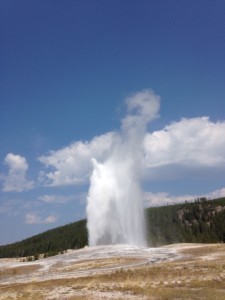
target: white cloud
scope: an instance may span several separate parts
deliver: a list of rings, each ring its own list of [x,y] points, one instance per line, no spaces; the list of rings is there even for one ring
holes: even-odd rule
[[[144,155],[143,165],[146,177],[150,180],[168,180],[189,177],[196,174],[201,177],[212,172],[225,171],[225,140],[224,136],[225,132],[225,122],[213,122],[207,117],[197,117],[199,118],[183,119],[166,126],[161,130],[155,131],[151,133],[146,133],[144,141],[143,151]],[[93,157],[102,162],[112,149],[114,142],[119,136],[115,133],[111,132],[94,138],[89,142],[83,142],[79,141],[57,151],[53,151],[48,155],[40,157],[39,160],[47,167],[47,171],[40,174],[45,185],[54,186],[73,185],[87,183],[91,170],[91,158]]]
[[[157,206],[170,205],[180,203],[182,203],[186,201],[190,202],[193,201],[199,197],[200,196],[194,195],[185,195],[173,196],[166,192],[162,192],[156,193],[147,192],[144,194],[144,198],[145,206],[147,207],[151,206],[153,207]]]
[[[214,199],[218,198],[225,197],[225,187],[220,189],[219,189],[210,193],[208,196],[210,199]]]
[[[10,153],[8,153],[5,158],[4,163],[8,166],[9,170],[7,175],[3,175],[2,177],[3,181],[3,191],[8,192],[17,191],[15,192],[20,192],[32,189],[34,186],[34,182],[26,179],[26,173],[28,169],[28,165],[26,160],[24,157]]]
[[[54,223],[57,221],[58,217],[54,215],[49,215],[49,216],[44,219],[43,219],[45,224]]]
[[[116,133],[110,132],[105,134],[98,137],[93,138],[90,142],[81,142],[83,141],[76,142],[67,147],[61,149],[57,151],[51,151],[49,155],[39,157],[40,162],[42,162],[46,167],[51,169],[49,171],[40,173],[40,179],[45,185],[52,186],[73,185],[78,184],[82,184],[88,181],[91,168],[91,158],[93,157],[101,159],[109,152],[112,146],[112,142],[116,137]]]
[[[28,224],[44,224],[55,223],[57,221],[58,217],[54,215],[49,215],[49,216],[44,218],[39,215],[38,213],[34,212],[29,212],[31,213],[27,213],[25,217],[25,223]]]
[[[128,133],[133,130],[137,131],[141,133],[145,131],[145,127],[149,122],[158,117],[158,114],[160,106],[160,97],[154,94],[153,90],[143,90],[132,95],[126,99],[126,102],[128,114],[122,119],[121,126],[122,130]]]
[[[144,199],[145,205],[146,207],[153,206],[151,207],[159,206],[176,204],[186,202],[184,201],[191,202],[201,197],[204,197],[208,199],[215,199],[223,197],[225,197],[225,188],[222,188],[207,194],[197,195],[183,195],[173,196],[166,192],[162,192],[156,193],[146,192],[144,195]]]
[[[70,201],[75,200],[76,200],[77,196],[75,195],[68,195],[70,196],[64,195],[49,195],[45,194],[47,195],[43,195],[38,198],[38,200],[41,200],[42,202],[56,204],[54,203],[60,204],[64,204]]]
[[[149,176],[149,178],[158,178],[165,175],[169,177],[174,176],[183,176],[189,172],[199,172],[208,168],[225,169],[225,140],[224,136],[225,132],[225,122],[218,122],[214,123],[207,117],[198,117],[200,118],[184,119],[178,122],[175,122],[167,126],[163,129],[146,135],[144,144],[145,152],[145,159],[144,163]]]

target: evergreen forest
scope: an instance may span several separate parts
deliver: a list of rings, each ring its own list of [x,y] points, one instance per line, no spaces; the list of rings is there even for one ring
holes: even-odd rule
[[[210,200],[201,198],[192,203],[186,203],[156,207],[150,207],[145,210],[146,218],[146,230],[148,245],[152,247],[175,243],[221,243],[225,242],[225,198]],[[86,227],[86,220],[80,220],[80,221],[65,225],[45,232],[12,244],[0,246],[0,258],[15,257],[26,257],[30,259],[38,259],[40,254],[45,257],[62,253],[68,249],[77,249],[82,248],[88,244],[88,235]]]

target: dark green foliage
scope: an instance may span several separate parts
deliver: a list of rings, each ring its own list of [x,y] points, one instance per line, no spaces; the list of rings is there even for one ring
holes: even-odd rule
[[[201,197],[194,202],[160,207],[154,207],[146,209],[146,224],[148,244],[151,246],[158,246],[172,243],[189,242],[210,243],[221,242],[225,242],[225,198],[210,200]],[[20,257],[25,256],[29,259],[38,259],[40,254],[44,254],[44,257],[55,255],[67,249],[76,249],[84,247],[88,242],[86,224],[86,220],[83,220],[54,229],[10,245],[0,246],[0,258],[5,257]]]
[[[206,200],[205,198],[201,198],[192,203],[187,203],[146,209],[147,229],[147,236],[149,245],[154,246],[165,245],[165,244],[185,242],[211,243],[220,242],[225,242],[225,198],[223,198],[212,200]]]
[[[77,222],[53,229],[24,240],[19,242],[4,246],[0,246],[0,258],[7,257],[14,257],[33,256],[38,257],[38,254],[45,253],[45,256],[50,256],[55,255],[64,250],[68,249],[81,248],[88,244],[87,237],[86,221],[82,220]]]
[[[157,246],[161,245],[174,243],[179,242],[188,242],[188,240],[190,229],[183,226],[181,221],[180,221],[178,216],[178,212],[182,205],[172,205],[170,206],[158,207],[146,209],[147,228],[147,232],[148,244],[152,246]]]

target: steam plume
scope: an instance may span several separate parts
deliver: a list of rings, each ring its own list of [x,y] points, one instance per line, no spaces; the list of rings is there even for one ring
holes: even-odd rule
[[[143,148],[143,141],[147,126],[149,122],[156,118],[159,110],[159,97],[154,94],[151,90],[144,90],[133,95],[126,99],[127,115],[121,120],[121,130],[115,137],[111,153],[105,161],[99,162],[93,158],[93,171],[90,180],[90,186],[88,195],[87,216],[88,221],[87,225],[89,237],[89,246],[108,244],[128,244],[145,246],[145,229],[143,207],[143,198],[140,186],[140,178],[142,170]]]

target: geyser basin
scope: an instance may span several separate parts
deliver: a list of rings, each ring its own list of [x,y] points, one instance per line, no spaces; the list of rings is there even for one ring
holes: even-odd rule
[[[151,264],[158,263],[169,260],[173,260],[180,257],[180,254],[175,249],[165,248],[152,248],[136,247],[125,245],[110,245],[106,246],[87,247],[77,250],[68,250],[67,253],[30,262],[28,266],[32,267],[28,273],[27,270],[27,262],[22,262],[18,259],[0,259],[0,268],[4,271],[18,268],[22,274],[17,276],[10,271],[7,276],[3,276],[0,279],[0,286],[6,285],[15,284],[27,284],[36,282],[40,282],[52,280],[67,279],[83,276],[87,276],[98,273],[108,273],[113,270],[131,268],[151,263]]]

